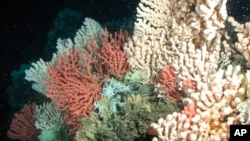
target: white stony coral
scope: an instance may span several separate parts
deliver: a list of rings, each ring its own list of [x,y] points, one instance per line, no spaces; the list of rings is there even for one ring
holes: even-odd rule
[[[195,104],[196,109],[196,115],[190,120],[187,119],[186,116],[180,113],[174,113],[169,115],[164,119],[159,120],[158,124],[152,124],[151,129],[157,132],[157,138],[153,139],[156,140],[162,141],[175,140],[227,140],[229,136],[229,125],[230,125],[238,121],[236,109],[236,107],[241,101],[241,97],[245,95],[245,90],[242,85],[243,81],[243,77],[241,73],[241,68],[238,66],[234,67],[230,65],[224,70],[220,69],[220,70],[210,75],[210,80],[206,83],[201,83],[196,92],[194,92],[184,99],[187,105],[190,104]],[[245,111],[247,105],[237,106],[238,111],[241,111],[241,121],[245,114],[249,114],[250,110],[249,111]],[[244,119],[244,123],[248,123],[249,117],[248,119]],[[250,105],[247,106],[250,107]]]
[[[150,133],[148,131],[148,133],[153,135],[157,135],[157,137],[153,138],[153,141],[168,141],[187,140],[194,140],[192,141],[200,140],[204,139],[203,135],[207,133],[206,132],[207,123],[202,120],[199,115],[197,115],[192,119],[191,120],[187,118],[188,117],[184,114],[178,113],[175,112],[175,113],[167,115],[168,116],[164,119],[162,118],[158,120],[158,123],[153,123],[151,124],[149,129]]]
[[[217,31],[224,26],[224,21],[227,16],[227,12],[225,8],[226,0],[215,0],[217,1],[205,0],[192,1],[182,0],[141,0],[137,9],[137,18],[135,23],[134,32],[132,39],[125,43],[124,48],[130,56],[128,61],[132,71],[139,70],[146,72],[150,78],[155,78],[158,72],[162,67],[171,63],[177,68],[182,66],[181,62],[185,62],[184,66],[191,70],[191,72],[200,71],[201,75],[209,75],[209,72],[205,71],[195,70],[195,67],[199,69],[199,65],[195,66],[193,65],[196,64],[209,61],[214,61],[210,64],[216,65],[211,68],[208,64],[204,69],[208,70],[216,67],[217,55],[220,51],[210,52],[214,49],[204,51],[203,49],[201,53],[207,52],[211,53],[209,59],[204,59],[208,55],[204,54],[199,54],[197,49],[202,49],[205,45],[207,49],[209,48],[220,48],[220,37]],[[204,57],[203,60],[197,62],[196,54]],[[205,7],[211,13],[210,16],[206,10],[201,10],[200,7]],[[189,74],[186,72],[181,72],[185,75]],[[212,39],[213,43],[211,44]]]

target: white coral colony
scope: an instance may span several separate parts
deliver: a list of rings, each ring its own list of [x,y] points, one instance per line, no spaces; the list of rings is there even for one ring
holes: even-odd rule
[[[150,134],[157,135],[152,141],[175,141],[179,140],[200,141],[225,141],[229,139],[229,125],[236,124],[250,124],[249,83],[249,72],[246,74],[241,65],[249,67],[250,29],[250,23],[240,24],[236,22],[232,17],[228,18],[226,7],[227,0],[142,0],[137,8],[137,17],[132,38],[125,44],[125,49],[130,56],[129,61],[132,71],[144,71],[149,79],[157,77],[157,72],[167,65],[173,65],[178,76],[178,88],[186,93],[187,97],[182,100],[186,107],[191,104],[195,104],[195,113],[193,117],[189,119],[184,113],[173,113],[168,115],[164,118],[160,118],[157,123],[152,123],[148,131]],[[229,59],[232,54],[234,45],[246,59],[247,64],[235,64]],[[224,24],[227,19],[235,29],[238,39],[236,43],[229,43],[230,37],[227,32]],[[195,83],[196,88],[186,87],[185,80]]]

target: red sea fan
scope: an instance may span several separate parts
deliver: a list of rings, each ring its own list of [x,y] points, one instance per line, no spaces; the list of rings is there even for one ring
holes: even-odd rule
[[[35,120],[33,116],[36,104],[26,104],[20,111],[20,113],[16,113],[15,116],[15,118],[13,118],[11,123],[10,128],[7,133],[7,136],[12,139],[24,141],[38,141],[38,138],[37,138],[40,133],[41,132],[37,129],[36,129],[34,124],[35,122]]]
[[[46,91],[46,96],[52,99],[53,102],[58,110],[64,112],[65,116],[66,124],[71,127],[70,133],[73,134],[80,126],[80,119],[83,117],[88,117],[91,110],[93,110],[93,106],[94,102],[99,100],[101,95],[101,85],[106,81],[107,77],[103,76],[102,72],[99,68],[95,66],[98,62],[94,52],[96,48],[92,48],[90,44],[88,50],[81,50],[76,48],[72,49],[69,49],[68,54],[63,54],[59,55],[55,66],[48,66],[49,76],[45,81]]]
[[[101,37],[102,45],[102,46],[99,53],[100,58],[104,61],[102,63],[104,67],[109,74],[114,76],[117,78],[122,78],[124,74],[128,72],[130,69],[128,61],[128,57],[127,52],[126,53],[123,49],[123,45],[127,39],[128,35],[129,34],[125,31],[124,33],[121,29],[119,32],[115,32],[113,36],[111,33],[110,35],[106,29],[105,32]]]

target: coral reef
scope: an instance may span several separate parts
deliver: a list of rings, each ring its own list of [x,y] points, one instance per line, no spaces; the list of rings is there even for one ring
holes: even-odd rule
[[[187,140],[185,141],[213,140],[224,141],[229,140],[229,125],[244,125],[250,123],[250,112],[249,108],[250,102],[250,75],[249,71],[250,61],[249,55],[250,27],[249,23],[240,24],[232,18],[227,16],[226,0],[141,0],[137,8],[137,13],[132,36],[128,36],[126,32],[120,31],[113,34],[104,29],[92,19],[86,18],[83,25],[72,39],[59,39],[57,43],[57,51],[50,62],[46,62],[41,59],[35,63],[27,70],[25,79],[33,83],[33,89],[50,98],[55,107],[52,111],[58,119],[65,132],[69,129],[70,137],[64,139],[81,141],[90,140],[101,140],[132,141],[137,140],[172,141]],[[47,133],[52,134],[50,138],[43,138],[52,141],[58,134],[53,130],[55,119],[46,117],[50,122],[43,123],[42,116],[53,115],[37,106],[35,116],[38,120],[33,122],[38,129],[52,129],[52,132],[42,132],[39,137]],[[11,128],[9,132],[16,132]],[[64,117],[63,121],[60,115]]]

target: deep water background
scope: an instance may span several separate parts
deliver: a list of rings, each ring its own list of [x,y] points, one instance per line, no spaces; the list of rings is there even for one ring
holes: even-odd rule
[[[78,11],[83,17],[90,17],[101,23],[105,23],[109,21],[121,21],[125,18],[132,17],[136,14],[136,10],[139,0],[21,0],[1,0],[0,3],[0,56],[0,80],[1,84],[0,95],[0,141],[6,141],[10,140],[6,136],[6,131],[8,130],[10,122],[16,109],[11,108],[9,104],[9,99],[6,93],[6,86],[12,85],[10,73],[14,70],[19,70],[21,64],[27,64],[40,58],[48,58],[49,52],[44,51],[49,44],[53,44],[54,40],[50,43],[51,39],[49,39],[48,35],[54,27],[54,23],[53,23],[59,12],[66,8],[72,9]],[[250,4],[249,0],[228,0],[228,12],[238,20],[244,22],[247,18],[250,22]],[[21,86],[26,86],[26,81],[22,82],[19,82]],[[76,27],[80,25],[75,25]]]

